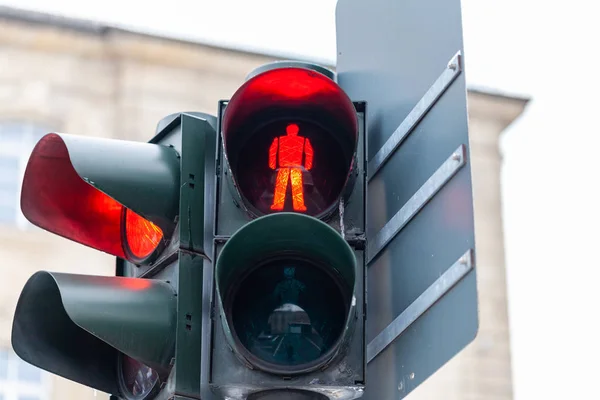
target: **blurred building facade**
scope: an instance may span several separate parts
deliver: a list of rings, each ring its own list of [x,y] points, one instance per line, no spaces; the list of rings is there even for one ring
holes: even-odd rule
[[[20,184],[29,154],[40,136],[51,131],[142,141],[152,138],[158,120],[170,113],[182,111],[198,111],[216,114],[217,100],[229,98],[253,68],[273,60],[270,56],[242,52],[132,32],[104,25],[0,7],[0,168],[0,257],[3,261],[0,284],[0,400],[89,400],[107,397],[89,388],[74,384],[25,364],[11,350],[10,341],[12,318],[19,293],[29,276],[40,270],[109,275],[114,274],[114,258],[32,227],[21,214],[19,206]],[[512,398],[510,344],[507,312],[501,206],[500,173],[502,159],[498,145],[499,134],[523,111],[526,100],[475,90],[469,90],[469,106],[476,219],[477,262],[480,306],[480,329],[476,340],[408,397],[412,399],[440,399],[507,400]]]

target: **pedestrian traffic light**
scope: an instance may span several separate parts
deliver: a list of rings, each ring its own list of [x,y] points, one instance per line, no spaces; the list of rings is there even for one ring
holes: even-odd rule
[[[283,211],[294,211],[324,219],[336,209],[343,189],[352,190],[352,178],[357,169],[354,163],[359,140],[357,112],[352,102],[334,81],[332,73],[321,67],[289,62],[279,62],[259,68],[236,92],[227,104],[221,123],[224,152],[231,174],[228,179],[234,186],[234,194],[239,196],[239,203],[252,217]]]
[[[218,175],[215,226],[215,302],[217,319],[213,327],[210,382],[213,391],[224,398],[247,399],[291,398],[296,399],[349,399],[359,397],[365,385],[365,345],[364,341],[365,301],[365,158],[364,103],[354,103],[337,84],[333,71],[313,64],[297,62],[277,62],[256,68],[228,101],[220,101],[217,164]]]
[[[153,399],[160,393],[166,398],[181,394],[200,397],[202,296],[204,268],[210,257],[213,198],[212,180],[214,176],[215,118],[201,113],[178,113],[167,117],[159,123],[157,135],[148,143],[49,133],[36,144],[28,162],[22,186],[21,207],[25,217],[35,225],[58,235],[117,257],[117,276],[85,276],[85,260],[81,260],[81,275],[39,271],[28,280],[19,298],[13,322],[12,344],[15,351],[24,361],[68,379],[124,399]]]

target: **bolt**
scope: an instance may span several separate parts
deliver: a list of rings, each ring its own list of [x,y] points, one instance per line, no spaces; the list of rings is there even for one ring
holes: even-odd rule
[[[454,71],[455,70],[456,70],[458,65],[457,64],[455,61],[451,61],[448,65],[448,68]]]

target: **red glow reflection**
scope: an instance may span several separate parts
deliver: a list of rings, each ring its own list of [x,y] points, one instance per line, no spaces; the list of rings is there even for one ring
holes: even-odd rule
[[[121,287],[135,291],[144,290],[150,287],[151,286],[151,282],[150,281],[146,279],[136,278],[124,278],[119,280],[119,283]]]
[[[297,124],[288,124],[286,128],[286,135],[277,137],[273,141],[269,150],[269,168],[278,170],[275,185],[273,201],[271,208],[273,210],[283,210],[287,191],[288,181],[291,175],[291,184],[293,207],[294,211],[307,211],[304,201],[302,168],[309,170],[312,168],[314,153],[312,146],[308,138],[298,136],[299,128]]]

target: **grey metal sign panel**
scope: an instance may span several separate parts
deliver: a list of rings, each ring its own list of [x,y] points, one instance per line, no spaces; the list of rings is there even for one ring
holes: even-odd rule
[[[337,63],[338,82],[354,101],[367,101],[368,157],[368,200],[367,238],[368,242],[367,357],[368,364],[365,399],[382,399],[403,398],[473,340],[478,329],[473,208],[460,0],[339,0],[336,13],[338,58]]]

